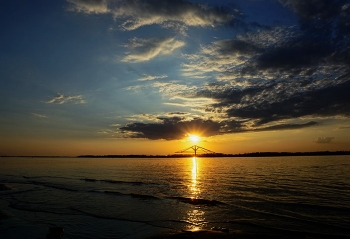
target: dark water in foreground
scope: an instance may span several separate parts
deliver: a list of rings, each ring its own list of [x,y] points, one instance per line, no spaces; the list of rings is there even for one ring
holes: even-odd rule
[[[269,233],[274,232],[291,235],[300,238],[305,235],[317,238],[350,238],[350,156],[326,156],[312,157],[303,157],[229,158],[186,158],[164,159],[152,158],[132,159],[44,158],[0,158],[0,191],[0,214],[0,238],[45,238],[48,226],[61,226],[65,228],[64,238],[144,238],[155,232],[167,229],[209,229],[213,227],[226,227],[232,231],[239,230],[250,232]]]

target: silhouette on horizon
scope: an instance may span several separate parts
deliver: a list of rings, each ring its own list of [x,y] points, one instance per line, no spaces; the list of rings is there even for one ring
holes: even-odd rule
[[[180,151],[174,152],[177,153],[187,153],[191,150],[195,151],[194,152],[194,156],[197,156],[197,151],[204,151],[202,152],[209,154],[207,153],[216,154],[215,152],[205,148],[195,145],[194,145],[190,147]]]

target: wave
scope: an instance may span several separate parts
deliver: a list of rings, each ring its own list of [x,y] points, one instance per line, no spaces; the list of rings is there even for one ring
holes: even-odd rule
[[[56,189],[68,191],[75,192],[79,191],[80,190],[64,187],[64,186],[49,184],[41,184],[46,187],[50,187]]]
[[[83,178],[84,179],[80,179],[82,180],[90,182],[94,182],[99,181],[97,179]]]
[[[167,199],[174,199],[184,203],[186,203],[194,205],[216,206],[221,205],[227,205],[226,203],[215,200],[211,200],[198,198],[176,197],[164,197]],[[161,198],[151,195],[144,194],[130,193],[123,193],[116,191],[110,191],[108,190],[103,193],[107,194],[119,196],[130,196],[134,198],[145,200],[160,200],[165,198]],[[96,192],[101,192],[99,191],[93,191]]]
[[[104,179],[100,180],[91,178],[82,178],[81,180],[89,182],[101,182],[113,184],[125,184],[140,185],[144,184],[143,182],[133,181],[124,181],[114,180]]]
[[[34,179],[49,178],[54,178],[58,179],[56,178],[63,179],[67,179],[71,180],[71,178],[59,176],[51,176],[45,175],[47,176],[43,175],[45,176],[22,176],[23,178],[28,179]]]
[[[107,191],[102,191],[102,192],[106,194],[110,194],[120,196],[128,196],[144,200],[155,200],[160,199],[157,197],[152,195],[133,193],[129,193],[127,194],[116,191],[112,191],[106,190]],[[68,187],[67,187],[63,185],[45,182],[36,181],[32,180],[29,180],[28,182],[35,185],[38,185],[51,188],[73,192],[77,192],[80,190]],[[98,181],[100,181],[110,183],[114,183],[119,184],[117,183],[125,184],[123,183],[131,184],[129,183],[139,185],[143,183],[141,182],[127,182],[123,181],[105,180],[99,180],[87,178],[85,178],[81,180],[84,180],[93,182]],[[96,190],[91,190],[86,192],[94,192],[101,193],[101,191]]]
[[[214,206],[223,205],[227,205],[227,204],[216,200],[212,200],[197,198],[178,197],[177,197],[167,197],[170,199],[175,199],[181,202],[190,204],[195,205],[199,205]]]
[[[306,210],[323,211],[328,213],[332,212],[343,213],[349,215],[350,215],[350,208],[348,207],[339,206],[321,205],[306,203],[302,203],[284,202],[273,202],[276,204],[281,205],[278,207],[286,207],[294,210],[295,212],[295,209],[302,208],[304,209],[303,212]]]
[[[113,195],[122,196],[129,196],[140,199],[147,200],[158,200],[161,199],[152,195],[138,194],[133,193],[125,194],[121,193],[117,191],[104,191],[104,193]]]
[[[146,199],[148,200],[151,199],[159,200],[160,198],[150,195],[137,194],[131,193],[129,195],[135,198],[147,200]]]
[[[126,181],[110,180],[101,180],[99,181],[113,184],[128,184],[137,185],[141,185],[144,183],[142,182],[132,182]]]
[[[76,208],[71,207],[70,209],[77,212],[93,217],[101,219],[105,219],[118,220],[131,222],[146,223],[147,223],[147,221],[137,220],[122,218],[117,217],[108,215],[103,215],[90,212],[87,212],[83,210]]]
[[[80,191],[79,190],[71,188],[66,187],[61,185],[44,182],[42,182],[31,180],[29,181],[31,184],[38,185],[51,188],[62,190],[74,192]]]
[[[124,196],[127,195],[116,191],[104,191],[105,194],[110,194],[120,196]],[[96,192],[101,192],[99,191],[93,191]]]
[[[24,211],[38,213],[47,213],[59,215],[78,215],[78,214],[71,212],[70,209],[66,208],[47,208],[42,205],[42,203],[37,203],[22,201],[20,201],[16,200],[18,201],[14,201],[9,204],[9,207],[20,211]]]

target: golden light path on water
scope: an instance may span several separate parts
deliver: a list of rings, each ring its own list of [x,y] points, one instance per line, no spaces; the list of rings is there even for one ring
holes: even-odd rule
[[[198,158],[194,157],[192,159],[192,183],[190,188],[191,192],[192,198],[198,198],[198,194],[200,193],[199,188],[197,186],[197,172],[198,168],[197,163],[197,159]]]
[[[195,205],[196,208],[187,212],[187,220],[190,224],[187,228],[192,231],[196,231],[202,229],[203,227],[206,223],[204,215],[206,213],[202,210],[200,205]],[[191,180],[191,184],[189,186],[190,193],[192,199],[196,199],[200,198],[200,189],[197,184],[197,178],[199,174],[198,169],[198,162],[196,157],[193,157],[192,160]]]

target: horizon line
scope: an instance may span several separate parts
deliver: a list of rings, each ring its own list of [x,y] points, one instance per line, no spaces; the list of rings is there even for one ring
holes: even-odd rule
[[[350,155],[350,151],[312,151],[302,152],[298,151],[294,152],[291,151],[287,152],[280,152],[276,151],[262,152],[237,153],[234,154],[230,153],[227,154],[223,153],[215,153],[197,154],[197,157],[208,157],[212,156],[217,157],[253,157],[276,156],[311,156],[334,155]],[[187,157],[191,157],[195,155],[191,154],[172,154],[164,155],[158,154],[154,155],[150,154],[116,154],[96,155],[90,154],[84,155],[77,155],[73,156],[65,155],[0,155],[1,158],[8,157],[31,157],[36,158],[40,157],[57,158],[85,158],[92,157],[96,158],[100,157],[101,158],[106,157],[114,158],[112,157],[119,158],[128,158],[126,157],[135,158],[144,158],[151,157],[164,158]]]

